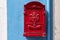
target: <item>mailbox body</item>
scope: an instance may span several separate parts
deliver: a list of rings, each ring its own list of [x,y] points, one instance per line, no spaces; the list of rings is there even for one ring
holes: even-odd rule
[[[41,4],[43,3],[37,2],[33,1],[35,2],[30,2],[24,5],[24,34],[22,35],[30,37],[32,36],[36,37],[35,36],[45,37],[46,35],[46,20],[45,9],[45,5]]]

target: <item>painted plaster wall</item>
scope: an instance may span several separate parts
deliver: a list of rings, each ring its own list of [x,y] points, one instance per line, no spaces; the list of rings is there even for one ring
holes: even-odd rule
[[[7,7],[6,4],[7,6],[6,2],[7,4],[6,0],[0,0],[0,40],[7,40]]]
[[[24,16],[23,12],[24,8],[24,4],[25,4],[32,1],[33,0],[23,0],[25,1],[21,0],[7,0],[7,26],[8,30],[7,28],[8,32],[7,30],[8,34],[8,40],[40,40],[40,36],[39,38],[32,38],[34,37],[30,38],[27,38],[23,36],[24,26]],[[47,12],[48,13],[48,17],[47,21],[48,23],[47,34],[47,36],[48,34],[47,39],[46,38],[42,38],[43,40],[52,40],[49,38],[52,38],[50,33],[53,33],[49,31],[52,29],[49,29],[53,26],[50,26],[50,21],[51,23],[50,17],[51,13],[50,15],[50,0],[36,0],[44,4]]]
[[[60,0],[54,0],[54,40],[60,40]]]

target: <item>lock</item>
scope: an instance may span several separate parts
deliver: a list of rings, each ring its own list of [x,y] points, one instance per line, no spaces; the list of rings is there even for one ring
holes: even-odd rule
[[[43,5],[43,4],[39,2],[33,1],[34,2],[30,2],[24,5],[24,34],[22,35],[26,36],[30,36],[29,37],[33,36],[37,36],[44,37],[46,36],[46,20],[45,9],[45,5]]]

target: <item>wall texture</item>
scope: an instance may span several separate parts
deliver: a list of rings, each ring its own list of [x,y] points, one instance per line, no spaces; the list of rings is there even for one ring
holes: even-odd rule
[[[60,0],[54,0],[54,40],[60,40]]]
[[[6,5],[7,1],[5,0],[0,0],[0,40],[7,40],[7,5],[6,7],[7,3]]]

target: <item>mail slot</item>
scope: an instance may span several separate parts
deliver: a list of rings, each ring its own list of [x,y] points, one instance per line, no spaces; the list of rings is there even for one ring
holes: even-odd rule
[[[45,37],[46,35],[46,17],[45,13],[46,15],[45,10],[45,5],[43,5],[43,4],[39,2],[33,1],[34,2],[30,2],[24,5],[24,34],[22,35],[30,37],[32,36],[36,37],[35,36]]]

